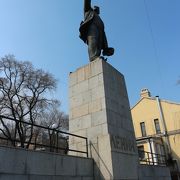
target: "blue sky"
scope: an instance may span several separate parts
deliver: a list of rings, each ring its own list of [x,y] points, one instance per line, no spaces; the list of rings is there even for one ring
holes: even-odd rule
[[[125,76],[128,93],[131,107],[139,100],[139,93],[142,88],[148,88],[153,96],[159,95],[160,98],[176,102],[180,102],[180,85],[175,84],[180,77],[180,1],[178,0],[92,0],[92,5],[99,5],[101,8],[101,16],[104,21],[109,45],[115,48],[115,55],[107,60],[111,64]],[[62,110],[68,113],[68,80],[69,72],[74,71],[78,68],[88,63],[87,47],[78,37],[79,33],[78,30],[80,21],[83,19],[83,0],[4,0],[0,0],[0,58],[7,54],[14,54],[17,59],[31,61],[35,67],[45,70],[53,74],[58,81],[58,87],[56,92],[52,94],[52,97],[57,98],[62,101]]]

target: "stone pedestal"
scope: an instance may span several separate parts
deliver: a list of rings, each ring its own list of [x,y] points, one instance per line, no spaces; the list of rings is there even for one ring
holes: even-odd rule
[[[71,133],[87,137],[89,144],[89,155],[95,160],[95,179],[100,180],[113,180],[138,179],[138,156],[134,132],[131,116],[125,81],[123,75],[109,64],[98,58],[96,60],[78,69],[74,72],[70,74],[69,96],[70,100],[70,115],[69,128]],[[85,142],[76,138],[70,138],[70,148],[86,151]]]

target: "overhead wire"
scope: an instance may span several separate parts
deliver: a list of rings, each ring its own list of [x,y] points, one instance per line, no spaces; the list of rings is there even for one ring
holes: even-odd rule
[[[161,67],[159,57],[157,48],[154,35],[152,25],[149,11],[148,6],[146,2],[146,0],[143,0],[146,14],[148,24],[150,31],[150,35],[152,39],[152,43],[154,51],[155,57],[156,62],[159,73],[158,71],[159,75],[159,78],[161,83],[161,87],[163,90],[164,84],[164,83],[162,75]]]

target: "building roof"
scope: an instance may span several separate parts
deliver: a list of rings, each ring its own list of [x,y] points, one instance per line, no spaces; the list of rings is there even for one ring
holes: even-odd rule
[[[154,101],[156,100],[156,97],[142,97],[131,109],[131,110],[135,107],[142,101],[145,99],[151,100]],[[180,103],[173,102],[168,100],[164,100],[159,98],[160,101],[166,103],[171,104],[180,105]]]

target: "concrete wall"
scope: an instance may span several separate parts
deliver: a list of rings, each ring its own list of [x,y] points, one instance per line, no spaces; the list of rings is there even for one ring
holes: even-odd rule
[[[28,150],[11,148],[7,147],[0,147],[0,180],[93,180],[93,160],[91,159],[76,157],[59,155],[50,153],[29,151]]]
[[[170,172],[168,168],[167,167],[159,166],[152,166],[144,165],[140,165],[139,168],[139,180],[171,180]]]
[[[92,159],[83,158],[71,156],[66,156],[49,153],[41,152],[27,151],[27,150],[11,148],[7,147],[0,147],[0,180],[93,180],[93,163]],[[139,168],[139,180],[170,180],[170,173],[167,167],[154,166],[140,165]]]

